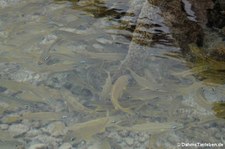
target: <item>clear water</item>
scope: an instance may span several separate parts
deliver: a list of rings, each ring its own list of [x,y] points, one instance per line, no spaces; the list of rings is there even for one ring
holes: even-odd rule
[[[58,148],[64,143],[68,143],[75,148],[103,149],[136,148],[178,148],[177,143],[224,143],[224,118],[224,105],[218,106],[217,101],[224,101],[224,83],[202,81],[198,74],[201,71],[190,68],[190,64],[182,55],[179,48],[173,45],[170,29],[165,24],[159,8],[153,7],[145,0],[136,1],[114,0],[91,0],[71,1],[33,0],[27,1],[23,0],[7,1],[2,0],[0,4],[0,77],[0,145],[6,148],[18,148],[23,146],[27,148],[33,144],[44,143],[50,148]],[[209,75],[215,78],[221,75],[212,71]]]

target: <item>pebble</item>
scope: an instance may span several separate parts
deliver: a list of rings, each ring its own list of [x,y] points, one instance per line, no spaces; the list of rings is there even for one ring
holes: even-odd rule
[[[206,87],[204,88],[203,93],[204,99],[205,97],[207,101],[211,102],[215,102],[222,101],[224,102],[225,100],[223,92],[224,88],[223,90],[224,86],[221,87],[218,87],[214,88]]]
[[[32,140],[37,140],[37,141],[45,144],[49,144],[49,143],[53,146],[58,146],[58,144],[62,141],[63,137],[59,138],[57,138],[47,135],[43,134],[39,134],[38,136],[32,138]]]
[[[138,141],[139,139],[139,142],[143,142],[141,143],[145,142],[146,138],[144,137],[139,137]]]
[[[98,50],[103,50],[105,48],[99,44],[93,44],[93,47]]]
[[[29,137],[33,137],[38,136],[41,132],[37,129],[32,129],[26,133],[26,136]]]
[[[146,141],[148,138],[149,140],[149,136],[148,135],[144,133],[140,133],[138,139],[138,141],[142,143]]]
[[[8,6],[7,2],[5,1],[0,1],[0,7],[4,8]]]
[[[133,145],[134,141],[134,139],[129,137],[130,138],[125,138],[125,142],[128,143],[126,144],[130,146]]]
[[[99,43],[106,44],[110,44],[114,43],[110,40],[103,38],[100,38],[96,39]]]
[[[6,91],[7,89],[8,88],[2,87],[0,87],[0,93]]]
[[[124,149],[128,149],[127,146],[128,145],[124,142],[119,143],[117,144],[121,147],[120,148]]]
[[[5,130],[9,128],[9,125],[7,124],[0,124],[0,129]]]
[[[220,132],[216,132],[218,133],[215,133],[215,138],[219,139],[223,137],[222,136]]]
[[[67,133],[66,128],[64,123],[59,121],[60,122],[54,122],[48,125],[46,129],[46,131],[52,135],[52,136],[57,137],[65,135]]]
[[[0,31],[0,37],[3,38],[7,38],[9,33],[5,31]]]
[[[25,133],[29,130],[29,127],[25,125],[21,124],[13,124],[15,125],[11,125],[9,128],[9,131],[12,135],[14,137],[21,135]]]
[[[28,148],[31,149],[48,149],[48,146],[44,144],[35,144],[33,145],[32,145]]]
[[[108,137],[115,138],[117,139],[117,142],[121,142],[122,140],[121,136],[116,132],[110,132],[108,135]]]
[[[41,42],[40,44],[50,44],[54,43],[57,39],[58,37],[52,34],[51,34],[49,35],[48,35],[45,37],[44,38]]]
[[[129,133],[127,130],[123,130],[119,132],[119,135],[122,137],[126,137],[130,134]]]
[[[58,148],[61,149],[72,149],[72,145],[69,143],[65,143],[63,144]]]

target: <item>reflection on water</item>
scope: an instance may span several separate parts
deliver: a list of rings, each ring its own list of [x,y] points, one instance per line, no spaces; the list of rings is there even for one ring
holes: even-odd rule
[[[189,143],[196,142],[224,143],[224,78],[224,62],[217,58],[208,57],[195,43],[183,42],[186,36],[176,36],[176,29],[168,23],[165,13],[169,13],[169,9],[162,4],[157,6],[156,1],[140,0],[125,1],[119,0],[72,0],[68,1],[58,0],[44,0],[32,1],[18,0],[13,3],[9,1],[0,3],[0,112],[0,145],[6,148],[27,148],[31,147],[38,148],[87,148],[92,149],[149,148],[176,148],[178,143],[185,142]],[[179,47],[190,49],[188,54],[183,55]],[[202,47],[211,50],[214,45],[210,43]]]

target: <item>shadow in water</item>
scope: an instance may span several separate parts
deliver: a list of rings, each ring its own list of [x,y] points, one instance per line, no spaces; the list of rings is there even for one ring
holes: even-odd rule
[[[119,19],[126,14],[126,8],[122,9],[112,8],[107,7],[105,3],[103,1],[99,0],[82,1],[78,0],[66,0],[68,1],[72,2],[72,8],[76,10],[79,10],[84,11],[93,14],[95,18],[110,17],[108,18],[115,19]],[[56,2],[60,2],[65,1],[65,0],[55,0]]]

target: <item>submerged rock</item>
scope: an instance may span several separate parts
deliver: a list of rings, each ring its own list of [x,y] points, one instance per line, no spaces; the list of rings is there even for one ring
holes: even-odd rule
[[[31,149],[48,149],[48,146],[44,144],[35,144],[33,145],[32,145],[28,148]]]
[[[64,136],[66,133],[67,132],[65,128],[66,128],[64,123],[62,122],[54,122],[50,124],[49,124],[47,128],[46,127],[46,131],[50,134],[55,137]]]
[[[9,131],[14,137],[25,134],[29,129],[29,127],[25,125],[21,124],[14,124],[10,126],[8,130],[9,130]]]
[[[134,139],[130,137],[129,137],[125,139],[125,143],[126,142],[128,146],[132,146],[134,143]]]
[[[14,5],[22,1],[23,0],[1,0],[0,3],[0,7],[5,8],[5,7],[9,7],[10,5]]]
[[[213,8],[208,10],[207,17],[208,15],[208,21],[207,26],[210,27],[223,28],[225,25],[225,17],[224,13],[225,9],[225,2],[222,0],[215,0],[214,4],[215,2],[215,4]]]
[[[61,149],[73,149],[72,145],[69,143],[65,143],[63,144],[58,148]]]
[[[0,129],[5,130],[7,130],[9,127],[9,125],[7,124],[0,124]]]

